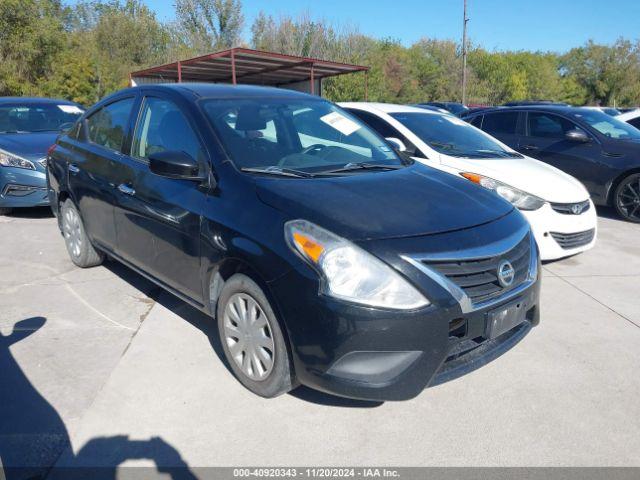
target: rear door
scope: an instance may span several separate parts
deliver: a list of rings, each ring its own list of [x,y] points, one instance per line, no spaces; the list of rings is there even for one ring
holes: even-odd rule
[[[519,150],[524,154],[549,164],[579,179],[592,194],[600,190],[598,186],[601,182],[602,166],[599,161],[601,154],[601,146],[597,139],[591,134],[574,122],[562,116],[551,113],[528,111],[526,117],[526,133],[521,142]],[[569,140],[565,136],[567,132],[574,129],[579,129],[585,132],[592,140],[587,143],[582,143]]]
[[[200,229],[201,215],[208,189],[206,185],[192,181],[166,178],[151,173],[148,166],[150,153],[164,151],[183,151],[199,161],[202,169],[207,170],[210,162],[190,115],[171,99],[155,93],[144,96],[129,153],[124,160],[131,170],[131,176],[126,183],[118,186],[122,197],[116,212],[116,226],[118,234],[118,248],[124,257],[168,286],[199,302],[203,299],[202,285],[200,279]]]
[[[123,175],[121,163],[122,155],[121,150],[127,136],[136,96],[127,96],[115,99],[94,112],[83,121],[78,141],[73,143],[68,161],[69,189],[80,210],[84,225],[90,238],[99,245],[109,250],[114,250],[116,246],[116,237],[114,220],[115,188]]]
[[[480,128],[510,147],[517,150],[520,142],[522,129],[521,126],[521,114],[517,111],[503,111],[497,112],[484,113],[481,126],[473,122],[472,124]]]

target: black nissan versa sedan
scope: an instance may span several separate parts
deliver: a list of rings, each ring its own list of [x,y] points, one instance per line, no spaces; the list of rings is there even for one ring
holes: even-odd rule
[[[401,400],[416,396],[425,386],[451,378],[483,364],[512,346],[539,322],[539,265],[535,242],[525,219],[507,201],[472,183],[416,163],[391,149],[386,141],[339,107],[318,97],[281,89],[203,84],[178,84],[137,87],[116,93],[90,108],[73,129],[59,138],[48,163],[49,196],[73,263],[81,267],[97,266],[107,256],[117,259],[217,320],[219,336],[231,370],[249,390],[269,398],[293,389],[298,383],[341,396],[374,400]]]
[[[615,207],[620,216],[629,221],[640,222],[640,130],[601,111],[578,107],[551,105],[535,105],[483,110],[465,115],[464,120],[485,131],[521,153],[547,163],[573,176],[582,182],[590,193],[594,203],[598,205],[609,205]]]

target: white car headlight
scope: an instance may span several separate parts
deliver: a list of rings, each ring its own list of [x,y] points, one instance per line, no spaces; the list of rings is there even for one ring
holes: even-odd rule
[[[10,153],[0,149],[0,166],[7,167],[11,167],[27,169],[34,170],[36,169],[35,165],[31,161]]]
[[[383,262],[354,244],[310,222],[303,220],[294,220],[285,223],[285,235],[288,245],[306,261],[320,273],[322,293],[340,299],[365,305],[393,309],[416,309],[431,304],[424,296],[398,273]]]
[[[473,173],[465,172],[460,174],[469,180],[495,192],[519,209],[524,210],[536,210],[540,208],[546,203],[543,199],[491,178]]]

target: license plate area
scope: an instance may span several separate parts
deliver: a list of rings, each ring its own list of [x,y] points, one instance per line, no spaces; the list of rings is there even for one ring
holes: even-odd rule
[[[486,338],[493,339],[499,336],[524,322],[526,318],[527,312],[530,306],[528,301],[524,299],[520,299],[500,307],[487,313],[487,317]]]

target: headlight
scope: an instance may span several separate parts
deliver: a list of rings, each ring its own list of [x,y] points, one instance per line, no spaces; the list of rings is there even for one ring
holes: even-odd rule
[[[460,174],[469,180],[495,192],[519,209],[524,210],[536,210],[540,208],[545,204],[545,200],[494,179],[473,173],[464,172]]]
[[[36,169],[35,165],[30,161],[2,150],[0,150],[0,166],[20,168],[34,170]]]
[[[302,220],[293,220],[285,224],[285,236],[289,246],[321,274],[321,290],[324,294],[347,301],[371,306],[395,309],[414,309],[429,305],[429,301],[393,269],[356,245],[312,223]]]

